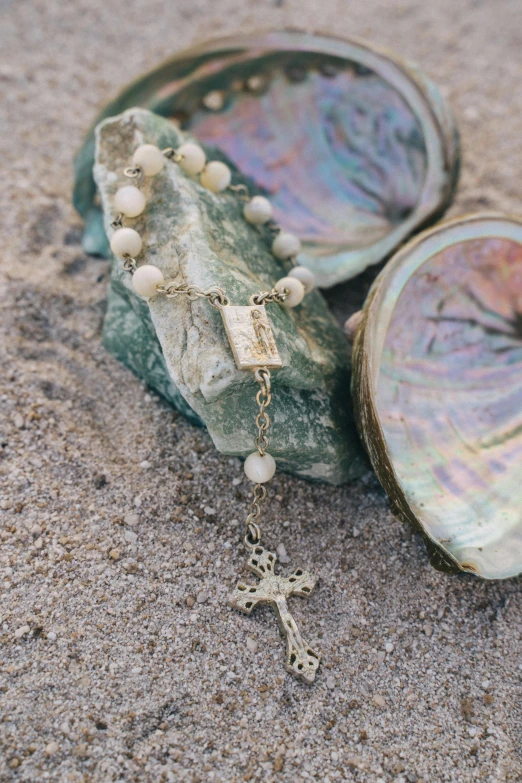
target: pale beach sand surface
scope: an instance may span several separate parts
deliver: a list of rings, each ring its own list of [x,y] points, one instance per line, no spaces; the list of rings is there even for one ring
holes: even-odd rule
[[[394,519],[374,474],[343,488],[314,485],[280,474],[274,482],[276,498],[263,524],[266,544],[285,545],[289,560],[282,571],[302,565],[321,575],[320,586],[308,602],[294,597],[290,605],[306,639],[323,654],[323,664],[312,688],[298,682],[283,670],[284,648],[272,611],[260,608],[250,618],[234,613],[225,602],[245,563],[239,536],[250,488],[237,461],[217,454],[207,434],[184,421],[104,350],[99,339],[106,298],[108,263],[84,256],[80,248],[81,223],[71,207],[72,157],[96,112],[128,81],[182,47],[209,35],[256,27],[292,25],[370,39],[418,63],[437,82],[454,107],[463,137],[463,173],[452,215],[487,208],[522,213],[522,5],[520,0],[355,0],[351,3],[331,0],[175,0],[71,0],[4,0],[0,7],[0,86],[2,107],[0,215],[1,235],[0,270],[0,780],[62,783],[282,781],[422,783],[522,781],[522,582],[484,583],[470,576],[446,577],[430,568],[421,539]],[[351,296],[349,284],[333,297],[337,313]]]

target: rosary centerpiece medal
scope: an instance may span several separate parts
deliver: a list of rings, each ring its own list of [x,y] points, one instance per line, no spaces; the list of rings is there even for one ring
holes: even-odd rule
[[[254,370],[260,367],[271,369],[281,368],[282,364],[264,305],[250,305],[248,306],[231,306],[223,307],[221,312],[225,328],[237,367],[241,370]]]

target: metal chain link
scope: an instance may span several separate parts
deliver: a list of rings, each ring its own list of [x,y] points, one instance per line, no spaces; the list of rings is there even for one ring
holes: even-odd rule
[[[230,190],[234,193],[239,201],[246,202],[250,201],[251,197],[248,189],[246,185],[242,184],[236,185],[229,185],[228,188]]]
[[[178,153],[175,149],[171,147],[167,147],[161,151],[164,156],[169,160],[173,161],[177,163],[184,159],[184,156]]]
[[[129,178],[137,180],[135,184],[139,187],[143,183],[145,175],[143,169],[139,166],[133,166],[127,167],[124,171],[124,175]]]
[[[110,224],[111,228],[116,229],[121,228],[123,225],[123,221],[124,217],[123,213],[119,213]]]
[[[129,256],[124,257],[123,267],[124,271],[128,272],[133,275],[137,268],[137,263],[135,259]]]
[[[284,302],[289,295],[289,291],[285,288],[280,291],[272,287],[271,291],[266,291],[255,294],[252,295],[249,300],[249,304],[254,305],[263,305],[275,302],[280,304]]]
[[[278,235],[282,230],[281,226],[273,220],[271,219],[266,223],[264,224],[266,228],[274,237]]]
[[[271,375],[269,369],[262,366],[255,371],[254,376],[260,387],[256,395],[256,400],[259,407],[255,420],[258,431],[255,441],[256,448],[261,456],[265,455],[269,442],[267,434],[271,421],[266,409],[271,404]],[[245,530],[244,543],[249,548],[256,546],[261,541],[261,532],[258,523],[261,513],[261,503],[267,498],[267,490],[263,484],[257,483],[253,489],[253,498],[250,506],[250,510],[245,522]]]
[[[260,368],[255,371],[255,379],[260,384],[260,388],[257,393],[256,400],[259,407],[259,412],[255,419],[256,425],[258,428],[258,433],[255,440],[255,444],[260,456],[264,456],[269,445],[267,434],[271,421],[266,409],[270,405],[271,399],[271,382],[270,371],[266,368]]]
[[[257,483],[253,489],[253,498],[250,507],[250,511],[245,522],[245,531],[244,542],[247,548],[252,548],[259,544],[261,539],[261,535],[260,528],[256,521],[260,518],[261,510],[260,504],[267,498],[267,491],[263,484]]]
[[[206,298],[212,306],[220,309],[229,305],[229,300],[224,291],[220,287],[214,286],[206,290],[199,289],[197,286],[188,284],[177,284],[171,281],[157,286],[157,292],[163,294],[168,298],[174,298],[180,295],[186,295],[190,301],[194,301],[199,298]]]

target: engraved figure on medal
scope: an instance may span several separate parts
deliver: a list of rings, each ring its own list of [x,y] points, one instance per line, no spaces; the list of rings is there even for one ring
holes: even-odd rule
[[[257,338],[258,346],[259,350],[266,355],[273,355],[277,350],[271,328],[265,325],[262,320],[260,311],[256,308],[252,308],[251,315],[254,331]]]
[[[247,306],[227,306],[222,308],[221,312],[226,331],[238,370],[250,370],[260,367],[266,367],[272,369],[280,368],[282,363],[264,305]]]

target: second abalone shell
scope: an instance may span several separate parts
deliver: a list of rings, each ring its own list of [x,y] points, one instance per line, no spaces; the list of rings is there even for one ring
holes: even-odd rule
[[[484,214],[443,224],[414,240],[396,255],[377,279],[370,294],[356,338],[354,358],[354,402],[360,428],[375,469],[400,514],[421,527],[430,544],[435,566],[472,572],[487,578],[503,578],[522,573],[522,220]]]

